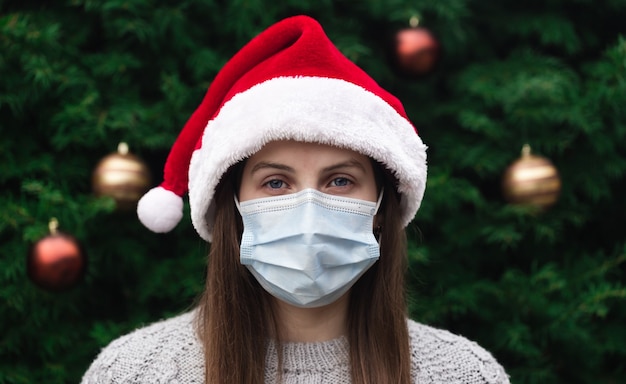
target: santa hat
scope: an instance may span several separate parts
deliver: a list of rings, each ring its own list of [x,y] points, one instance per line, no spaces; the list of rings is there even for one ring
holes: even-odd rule
[[[218,73],[200,105],[186,124],[173,146],[165,165],[163,183],[143,196],[138,205],[138,217],[145,226],[156,232],[169,232],[182,218],[182,196],[188,191],[193,225],[202,238],[211,242],[214,214],[214,190],[229,167],[252,155],[270,141],[289,140],[320,143],[354,150],[384,164],[398,181],[397,189],[401,196],[399,214],[405,226],[410,222],[420,206],[426,183],[426,148],[408,118],[401,103],[346,57],[333,45],[317,22],[307,16],[295,16],[274,24],[243,47]]]

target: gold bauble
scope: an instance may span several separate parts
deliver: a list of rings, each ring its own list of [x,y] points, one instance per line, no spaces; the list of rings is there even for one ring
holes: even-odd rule
[[[546,158],[531,154],[529,145],[524,145],[522,152],[522,156],[508,167],[504,174],[502,187],[504,196],[507,201],[513,204],[522,205],[545,209],[554,204],[558,199],[561,187],[561,181],[556,167]]]
[[[113,198],[116,202],[118,210],[130,210],[135,208],[138,201],[151,185],[151,179],[149,170],[146,164],[138,157],[129,153],[128,146],[125,142],[118,145],[118,152],[108,155],[101,160],[96,167],[93,173],[92,180],[93,191],[98,196],[108,196]]]

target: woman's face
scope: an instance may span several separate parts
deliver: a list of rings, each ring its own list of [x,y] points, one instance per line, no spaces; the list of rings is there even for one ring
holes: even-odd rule
[[[239,193],[239,201],[244,201],[259,198],[295,193],[308,188],[312,188],[324,193],[371,201],[377,201],[377,190],[373,168],[369,158],[354,151],[321,144],[290,141],[275,141],[267,144],[259,151],[249,158],[244,167]]]

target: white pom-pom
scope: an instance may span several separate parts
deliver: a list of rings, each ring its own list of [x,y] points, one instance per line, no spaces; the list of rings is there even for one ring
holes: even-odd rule
[[[183,201],[181,197],[172,192],[161,187],[156,187],[147,192],[139,201],[137,205],[137,214],[140,221],[150,230],[157,233],[163,233],[171,231],[180,221],[183,215]]]

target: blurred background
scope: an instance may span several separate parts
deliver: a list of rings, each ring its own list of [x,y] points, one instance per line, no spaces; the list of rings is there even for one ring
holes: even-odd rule
[[[314,0],[262,1],[258,0],[172,1],[124,0],[0,1],[0,383],[76,383],[103,345],[141,325],[188,310],[203,287],[208,247],[191,228],[187,205],[183,222],[170,234],[153,234],[141,226],[132,210],[139,193],[161,182],[162,168],[171,145],[224,62],[252,37],[281,18],[305,13],[318,19],[340,50],[401,99],[428,148],[429,176],[424,203],[410,227],[409,278],[410,314],[413,319],[463,335],[488,348],[506,368],[514,383],[626,383],[626,0],[556,0],[344,1]]]

